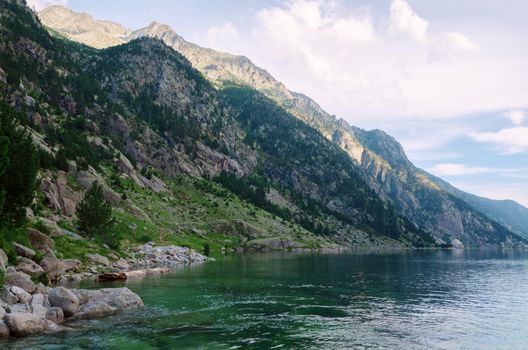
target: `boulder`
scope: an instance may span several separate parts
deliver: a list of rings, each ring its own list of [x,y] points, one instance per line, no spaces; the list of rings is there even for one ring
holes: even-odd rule
[[[110,264],[110,263],[109,259],[105,257],[98,254],[88,254],[86,255],[88,259],[91,263],[101,264],[99,265],[109,266]]]
[[[28,228],[27,231],[29,239],[33,248],[43,251],[44,253],[53,254],[55,247],[55,241],[43,233],[37,230],[32,228]]]
[[[451,244],[454,249],[464,249],[464,243],[457,239],[453,239],[452,241],[451,239]]]
[[[14,241],[13,246],[17,255],[31,259],[32,259],[36,256],[36,252],[32,249],[25,246],[21,244],[15,242]]]
[[[32,281],[30,276],[25,273],[16,271],[14,272],[8,272],[6,280],[6,284],[12,286],[16,286],[20,287],[29,293],[33,293],[36,289],[36,284]]]
[[[15,294],[11,292],[10,288],[6,286],[5,286],[1,288],[0,289],[0,299],[9,305],[14,304],[18,302],[18,298]]]
[[[8,310],[7,308],[8,313],[31,313],[31,310],[29,305],[28,304],[16,303],[18,304],[15,304],[8,306]]]
[[[27,258],[23,257],[20,257],[17,259],[18,263],[15,270],[19,271],[24,272],[32,277],[37,278],[42,275],[45,271],[42,267],[33,261]]]
[[[7,267],[8,263],[8,258],[5,252],[1,249],[0,250],[0,269],[3,270]]]
[[[108,254],[108,257],[113,260],[118,260],[120,259],[119,256],[118,256],[115,254],[111,252],[111,253]]]
[[[33,295],[33,297],[31,301],[31,306],[33,314],[34,314],[41,318],[46,318],[47,313],[47,309],[44,305],[45,301],[45,298],[43,294],[38,293],[38,294]]]
[[[77,309],[79,305],[79,299],[72,291],[62,287],[57,287],[50,290],[48,294],[49,301],[52,306],[56,306],[60,307],[63,311],[65,316],[68,317],[74,314]]]
[[[0,339],[4,338],[9,338],[10,334],[10,330],[6,323],[2,320],[0,320]]]
[[[78,272],[80,271],[82,267],[82,263],[80,260],[76,259],[65,259],[63,260],[59,260],[59,269],[60,271],[69,272],[73,271],[74,272]]]
[[[73,232],[69,231],[65,229],[60,228],[56,228],[51,232],[50,236],[52,237],[56,237],[67,236],[75,240],[81,240],[84,238],[83,237]]]
[[[116,261],[111,265],[114,267],[120,270],[128,270],[130,267],[129,263],[124,259],[120,259]]]
[[[43,269],[48,275],[51,280],[55,280],[57,276],[59,273],[59,260],[54,256],[50,254],[46,254],[40,262],[40,265]]]
[[[48,292],[51,288],[46,286],[39,282],[35,291],[35,293],[48,294]]]
[[[21,337],[25,336],[39,333],[43,332],[45,328],[45,324],[44,320],[33,314],[29,313],[12,313],[5,316],[5,322],[9,328],[11,335],[17,337]]]
[[[61,324],[64,320],[64,315],[63,310],[59,307],[52,307],[48,309],[47,310],[46,315],[46,319],[50,320],[56,324]]]
[[[74,271],[77,272],[81,270],[82,266],[82,261],[75,259],[68,259],[60,260],[49,254],[47,254],[42,260],[40,264],[43,268],[48,274],[51,280],[57,280],[58,276],[66,272]]]
[[[117,310],[116,308],[109,305],[105,303],[97,302],[89,303],[85,304],[78,310],[74,316],[67,320],[71,321],[82,320],[86,320],[97,319],[107,317],[116,314]]]
[[[17,286],[12,286],[11,288],[11,292],[17,296],[19,301],[24,304],[28,304],[30,303],[32,298],[30,294],[23,289]]]
[[[0,307],[0,320],[2,320],[5,316],[7,312],[6,311],[3,307]]]

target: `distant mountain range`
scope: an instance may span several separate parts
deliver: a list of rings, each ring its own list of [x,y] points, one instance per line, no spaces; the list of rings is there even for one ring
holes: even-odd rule
[[[482,246],[493,245],[513,246],[526,243],[528,236],[528,210],[515,202],[494,201],[467,194],[416,167],[408,160],[402,147],[394,138],[379,130],[367,131],[350,125],[326,112],[309,97],[289,90],[263,69],[256,66],[247,58],[200,47],[184,40],[171,27],[154,22],[146,28],[133,31],[108,21],[97,21],[88,15],[76,13],[64,7],[53,6],[39,13],[40,20],[58,39],[46,42],[37,23],[32,37],[22,33],[4,33],[4,37],[17,41],[4,43],[3,56],[15,61],[41,65],[36,76],[29,77],[20,72],[24,85],[35,86],[47,104],[53,104],[66,115],[86,115],[93,124],[87,131],[89,138],[110,138],[115,151],[129,159],[134,168],[125,167],[129,173],[143,172],[150,167],[169,177],[181,174],[214,179],[237,195],[278,217],[294,223],[315,234],[330,237],[344,244],[357,245],[370,239],[375,246],[381,237],[414,246],[450,245]],[[15,105],[20,87],[11,82],[8,86],[9,95]],[[12,66],[5,58],[0,65],[8,76],[13,76]],[[58,87],[48,81],[45,74],[58,74]],[[69,125],[52,118],[46,122],[64,128]],[[63,41],[62,37],[97,49]],[[124,172],[123,165],[115,164]]]

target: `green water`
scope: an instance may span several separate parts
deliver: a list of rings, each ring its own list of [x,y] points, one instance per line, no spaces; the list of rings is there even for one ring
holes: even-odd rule
[[[357,253],[328,255],[310,254],[265,254],[229,256],[212,263],[179,269],[170,275],[149,278],[126,284],[142,297],[146,305],[144,310],[102,320],[76,323],[72,331],[52,336],[43,336],[0,344],[0,348],[15,349],[242,349],[517,349],[528,349],[528,253],[508,251],[431,251],[380,253]]]

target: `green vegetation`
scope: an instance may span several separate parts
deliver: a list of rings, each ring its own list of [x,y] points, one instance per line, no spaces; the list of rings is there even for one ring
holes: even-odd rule
[[[25,218],[25,209],[31,202],[33,198],[35,186],[35,180],[39,162],[38,155],[29,135],[23,130],[17,127],[16,122],[17,113],[12,108],[2,101],[0,101],[0,225],[20,225]]]
[[[6,275],[5,270],[1,269],[0,270],[0,288],[4,286],[6,279]]]
[[[94,182],[91,187],[86,193],[84,199],[78,205],[76,209],[76,214],[78,218],[78,225],[79,231],[89,237],[96,238],[109,246],[113,249],[118,249],[120,241],[119,231],[114,230],[115,219],[112,215],[112,205],[105,199],[102,186],[98,182]]]

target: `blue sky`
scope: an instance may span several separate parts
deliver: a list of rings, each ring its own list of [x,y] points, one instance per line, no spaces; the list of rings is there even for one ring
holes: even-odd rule
[[[170,25],[187,40],[216,49],[247,56],[293,90],[305,93],[321,104],[324,109],[353,124],[367,129],[380,128],[395,136],[403,145],[412,161],[464,190],[497,199],[512,198],[528,206],[528,90],[525,85],[528,80],[528,46],[525,42],[528,35],[528,1],[514,0],[257,0],[250,1],[206,0],[30,0],[33,5],[40,7],[56,3],[64,4],[76,11],[87,12],[95,18],[112,20],[132,29],[143,27],[155,20]]]

